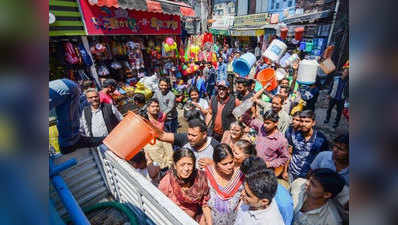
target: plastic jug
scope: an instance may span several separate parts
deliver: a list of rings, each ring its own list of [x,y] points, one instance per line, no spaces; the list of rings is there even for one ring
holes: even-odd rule
[[[278,83],[275,76],[275,71],[271,68],[266,68],[258,73],[257,76],[257,81],[259,81],[263,87],[264,86],[269,82],[271,83],[266,90],[268,92],[269,92],[275,89],[278,85]]]
[[[289,66],[294,62],[298,60],[299,60],[299,58],[297,54],[293,54],[291,55],[287,53],[286,54],[280,61],[280,65],[285,68]],[[288,55],[288,56],[286,59],[285,56]]]
[[[248,110],[252,107],[253,103],[252,99],[250,98],[244,101],[232,111],[232,114],[236,117],[234,118],[238,119]]]
[[[308,42],[306,43],[305,52],[311,52],[313,48],[313,42],[311,41],[312,42]]]
[[[159,135],[156,128],[152,124],[142,117],[130,111],[129,111],[123,119],[111,132],[104,140],[103,143],[113,152],[121,158],[128,160],[132,158],[145,146],[149,143],[153,145],[156,143],[156,139]]]
[[[269,58],[270,60],[277,63],[282,56],[287,48],[286,44],[281,41],[277,39],[274,39],[268,47],[264,53],[263,56]]]
[[[291,56],[289,53],[287,53],[282,57],[281,58],[279,61],[279,63],[282,67],[286,67],[286,63],[287,59]]]
[[[306,48],[306,42],[302,42],[304,41],[300,42],[299,50],[304,51]]]
[[[318,69],[319,65],[316,60],[311,60],[303,59],[299,64],[297,79],[297,82],[301,84],[305,84],[309,85],[315,83]]]
[[[250,53],[246,53],[239,58],[234,61],[233,64],[233,71],[243,77],[246,77],[249,73],[252,67],[256,61],[256,58],[254,54]]]

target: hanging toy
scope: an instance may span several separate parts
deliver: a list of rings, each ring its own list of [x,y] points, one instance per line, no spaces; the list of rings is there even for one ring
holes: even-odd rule
[[[176,42],[172,39],[174,38],[168,37],[167,37],[165,41],[166,44],[170,45],[170,46],[174,44]]]

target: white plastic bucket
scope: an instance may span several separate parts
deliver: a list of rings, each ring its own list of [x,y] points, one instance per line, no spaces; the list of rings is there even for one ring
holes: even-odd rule
[[[278,62],[278,61],[282,56],[286,50],[287,48],[286,44],[281,41],[277,39],[274,39],[264,53],[263,56],[268,58],[269,59],[274,62]]]
[[[300,84],[304,84],[309,85],[315,83],[319,65],[316,60],[311,60],[303,59],[299,64],[297,79],[297,82]]]
[[[239,58],[234,61],[233,64],[233,71],[243,77],[245,77],[250,73],[251,67],[255,64],[256,60],[256,58],[254,54],[250,53],[246,53]]]
[[[286,70],[282,68],[278,68],[275,72],[276,79],[279,81],[283,79],[283,78],[287,78],[288,76],[288,72],[286,72]]]

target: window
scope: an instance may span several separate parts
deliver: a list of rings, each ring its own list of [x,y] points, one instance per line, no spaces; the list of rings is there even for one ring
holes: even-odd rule
[[[275,0],[272,0],[271,3],[271,9],[274,9],[275,5]]]
[[[290,0],[288,3],[288,7],[291,7],[292,5],[292,1]]]
[[[280,4],[278,3],[280,2],[276,3],[276,7],[274,8],[279,9]]]

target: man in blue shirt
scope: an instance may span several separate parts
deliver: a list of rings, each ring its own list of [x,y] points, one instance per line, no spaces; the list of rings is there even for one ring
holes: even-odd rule
[[[218,66],[216,71],[217,73],[217,82],[224,80],[227,80],[228,76],[227,78],[227,66],[224,61],[222,57],[219,57],[218,60]]]
[[[324,123],[328,123],[331,115],[331,112],[335,105],[336,105],[336,110],[337,112],[334,125],[333,124],[333,128],[337,128],[340,121],[346,97],[348,97],[348,69],[344,69],[343,74],[340,76],[335,76],[329,90],[329,97],[328,95],[329,100],[329,104],[326,117]]]
[[[328,142],[324,134],[314,128],[315,124],[315,115],[313,111],[309,110],[305,110],[300,113],[300,121],[301,123],[299,132],[293,133],[291,138],[293,147],[292,155],[288,170],[289,176],[289,183],[292,183],[295,179],[300,178],[306,178],[312,162],[319,152],[328,150]]]

